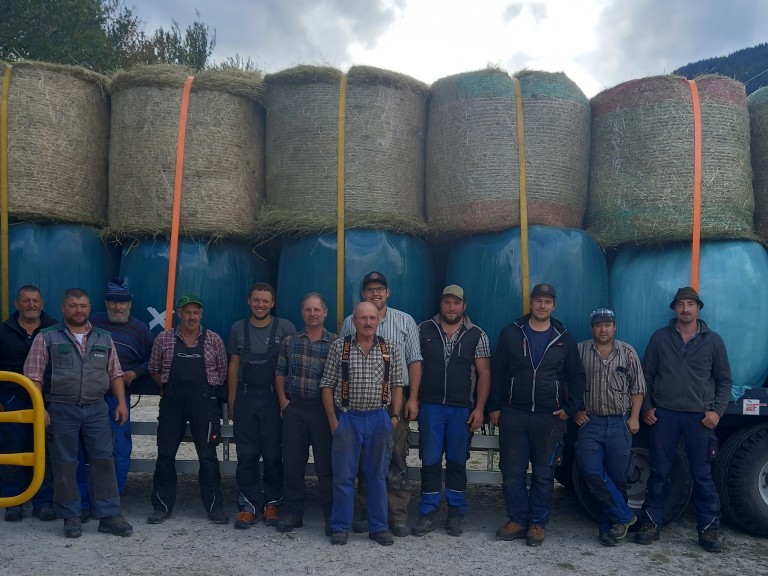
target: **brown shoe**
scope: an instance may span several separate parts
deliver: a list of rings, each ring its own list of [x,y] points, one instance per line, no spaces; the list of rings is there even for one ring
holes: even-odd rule
[[[276,526],[278,522],[279,518],[278,510],[276,506],[272,504],[267,504],[264,508],[263,517],[263,521],[266,526]]]
[[[512,521],[508,521],[505,525],[498,529],[496,536],[497,540],[510,541],[524,537],[526,534],[526,528]]]
[[[533,524],[528,527],[526,538],[526,542],[528,546],[536,547],[540,546],[543,542],[545,537],[545,527],[537,524]]]

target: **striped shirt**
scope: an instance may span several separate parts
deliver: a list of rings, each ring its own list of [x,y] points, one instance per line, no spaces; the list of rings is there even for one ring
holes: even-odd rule
[[[289,399],[320,399],[319,383],[322,377],[331,343],[338,337],[334,334],[323,329],[321,338],[313,343],[304,331],[284,338],[277,361],[276,374],[285,378],[285,392]]]
[[[395,343],[404,362],[402,366],[403,384],[406,388],[409,384],[408,366],[413,362],[423,360],[421,353],[418,327],[413,318],[408,314],[393,308],[387,307],[387,311],[381,320],[375,334]],[[349,315],[342,324],[341,333],[341,338],[356,333],[352,320],[352,315]]]
[[[204,344],[204,361],[208,385],[213,386],[219,386],[227,382],[227,357],[223,341],[218,334],[210,330],[206,330]],[[166,330],[157,335],[155,339],[148,367],[149,375],[155,375],[159,374],[163,385],[167,384],[173,359],[174,347],[177,340],[183,341],[178,329]]]
[[[382,408],[391,404],[391,388],[403,386],[401,357],[398,348],[392,345],[392,341],[386,340],[388,351],[390,356],[389,389],[386,406],[381,400],[384,364],[380,346],[376,341],[367,354],[359,347],[357,339],[353,335],[350,349],[349,370],[349,409],[364,411]],[[341,361],[344,338],[339,338],[331,344],[320,386],[322,388],[326,387],[334,389],[334,403],[340,409],[342,404],[340,383],[342,375]]]
[[[646,394],[646,383],[637,353],[631,345],[615,339],[613,349],[607,359],[603,359],[594,345],[594,341],[590,339],[578,343],[578,349],[587,375],[584,405],[588,414],[600,416],[609,416],[627,413],[631,407],[631,395]]]

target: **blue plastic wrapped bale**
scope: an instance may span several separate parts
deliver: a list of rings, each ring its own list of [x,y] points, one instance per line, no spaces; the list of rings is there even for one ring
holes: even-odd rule
[[[544,282],[552,284],[557,290],[556,308],[553,314],[577,340],[591,338],[589,316],[592,310],[608,304],[608,273],[604,254],[590,235],[581,230],[538,226],[530,226],[528,233],[529,238],[530,290],[535,284]],[[457,244],[449,253],[445,284],[457,283],[464,288],[467,299],[467,313],[488,335],[494,349],[501,329],[522,316],[522,284],[520,228],[513,228],[502,232],[473,236]]]
[[[120,249],[103,241],[97,229],[89,226],[66,224],[20,224],[11,225],[9,231],[9,310],[14,311],[13,301],[18,288],[27,284],[38,286],[45,301],[45,311],[55,318],[61,318],[60,303],[65,290],[71,288],[82,288],[89,293],[93,311],[103,308],[107,281],[118,272]]]
[[[204,303],[202,324],[222,336],[226,344],[232,323],[248,315],[247,296],[251,283],[258,281],[271,281],[267,264],[255,254],[249,244],[228,242],[208,243],[203,240],[199,241],[184,239],[179,241],[174,305],[179,296],[190,293],[200,296]],[[134,296],[132,312],[136,317],[148,324],[155,334],[164,328],[169,252],[169,241],[146,239],[124,249],[121,260],[120,272],[128,281]],[[173,320],[176,327],[178,318]]]
[[[375,270],[385,274],[390,289],[389,306],[411,314],[418,323],[433,314],[434,304],[433,298],[434,286],[432,252],[423,241],[413,236],[373,230],[348,230],[345,235],[344,304],[344,316],[350,314],[355,304],[361,300],[361,280],[369,272]],[[299,329],[303,324],[300,311],[301,299],[307,292],[316,291],[325,297],[329,311],[325,324],[327,329],[336,332],[336,273],[337,239],[335,234],[321,234],[308,236],[286,242],[281,251],[278,268],[277,293],[277,315],[290,319]]]
[[[768,255],[759,244],[747,241],[714,241],[701,243],[699,294],[705,305],[699,316],[711,328],[722,336],[727,349],[734,382],[732,398],[739,398],[747,388],[762,386],[768,374],[768,308],[764,305],[768,298]],[[651,249],[637,246],[619,248],[610,271],[610,285],[611,303],[617,315],[617,336],[633,345],[642,359],[650,336],[655,330],[667,324],[675,316],[669,305],[678,288],[691,285],[691,245],[673,244]]]

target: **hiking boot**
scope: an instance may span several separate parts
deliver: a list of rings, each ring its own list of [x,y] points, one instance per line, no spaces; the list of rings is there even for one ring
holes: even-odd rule
[[[225,512],[221,509],[214,509],[208,513],[208,519],[214,523],[219,525],[228,524],[229,519]]]
[[[699,531],[698,544],[708,552],[715,553],[720,553],[722,550],[721,543],[718,537],[718,530],[714,529],[708,529],[700,532]]]
[[[295,528],[299,528],[303,526],[303,519],[300,517],[289,512],[288,512],[278,520],[276,527],[276,531],[283,533],[292,531]]]
[[[52,506],[48,505],[44,505],[38,508],[33,508],[32,516],[37,518],[41,521],[52,521],[56,519],[56,514],[55,510]]]
[[[170,513],[163,510],[154,510],[152,514],[147,518],[147,523],[153,525],[161,524],[170,517]]]
[[[406,537],[411,534],[411,530],[408,526],[405,521],[394,521],[389,523],[389,528],[392,534],[397,537]]]
[[[334,533],[333,531],[329,542],[333,545],[346,545],[348,540],[348,532],[344,531],[338,531]]]
[[[369,539],[373,540],[379,544],[383,546],[388,546],[394,544],[394,537],[392,533],[387,530],[377,532],[369,532]]]
[[[649,522],[643,522],[635,535],[635,542],[642,545],[649,545],[653,543],[653,541],[659,540],[661,529],[656,527],[655,523]]]
[[[497,530],[496,537],[498,540],[509,541],[525,537],[526,533],[526,528],[512,521],[508,521],[507,523]]]
[[[528,527],[526,535],[526,543],[528,546],[535,547],[541,546],[544,540],[545,536],[545,527],[541,525],[533,524]]]
[[[6,508],[4,518],[6,522],[18,522],[22,520],[24,515],[22,506],[14,506]]]
[[[353,518],[352,527],[352,531],[355,533],[362,533],[368,531],[368,523],[367,518],[364,512],[360,513],[356,513]]]
[[[80,518],[69,518],[64,520],[64,533],[65,537],[70,538],[79,538],[82,534],[82,526]]]
[[[424,536],[429,532],[434,531],[434,526],[433,515],[429,515],[427,516],[419,516],[416,524],[411,531],[412,535],[419,537]]]
[[[600,542],[605,546],[612,547],[617,546],[619,542],[611,536],[610,532],[600,532],[599,537]]]
[[[132,535],[133,531],[133,527],[120,515],[115,515],[102,518],[100,520],[97,532],[108,533],[118,536],[125,537]]]
[[[627,523],[619,524],[613,524],[609,532],[611,537],[616,540],[620,540],[624,538],[627,534],[629,527],[635,524],[638,519],[633,515],[631,519]]]
[[[242,530],[248,529],[257,522],[257,518],[255,514],[248,511],[240,511],[235,518],[234,524],[234,528]]]
[[[276,526],[279,519],[279,515],[278,510],[276,506],[272,504],[268,504],[264,507],[263,516],[263,521],[266,526]]]
[[[444,524],[444,527],[448,535],[452,536],[457,537],[461,536],[463,532],[462,526],[462,522],[463,518],[459,513],[452,511],[449,507],[449,512]]]

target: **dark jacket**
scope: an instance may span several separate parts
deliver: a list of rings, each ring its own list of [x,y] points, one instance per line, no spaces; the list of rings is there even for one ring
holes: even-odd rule
[[[30,337],[21,326],[18,321],[19,314],[17,310],[0,327],[0,370],[24,374],[24,364],[33,340],[40,330],[58,323],[43,311],[40,318],[41,324]],[[0,388],[9,387],[14,387],[17,391],[22,389],[13,383],[0,382]]]
[[[510,405],[518,409],[535,412],[553,412],[562,408],[570,416],[575,415],[582,405],[586,381],[586,375],[578,352],[577,343],[558,320],[551,318],[552,332],[549,343],[538,365],[534,366],[529,350],[530,346],[523,330],[530,317],[529,314],[502,329],[493,361],[491,394],[488,405],[489,413],[498,410],[505,405]]]
[[[423,402],[452,406],[473,408],[475,404],[475,392],[476,378],[473,373],[476,347],[482,335],[482,330],[473,324],[466,316],[448,362],[445,361],[445,348],[446,344],[438,315],[420,324],[419,328],[422,357],[422,376],[419,389],[419,400]]]
[[[722,416],[729,400],[732,386],[731,371],[724,342],[718,334],[708,328],[705,322],[699,320],[699,333],[688,344],[685,351],[682,338],[676,327],[676,319],[672,319],[667,326],[658,330],[651,336],[643,358],[642,365],[648,391],[643,406],[643,412],[653,407],[657,407],[684,412],[703,412],[711,410]]]

